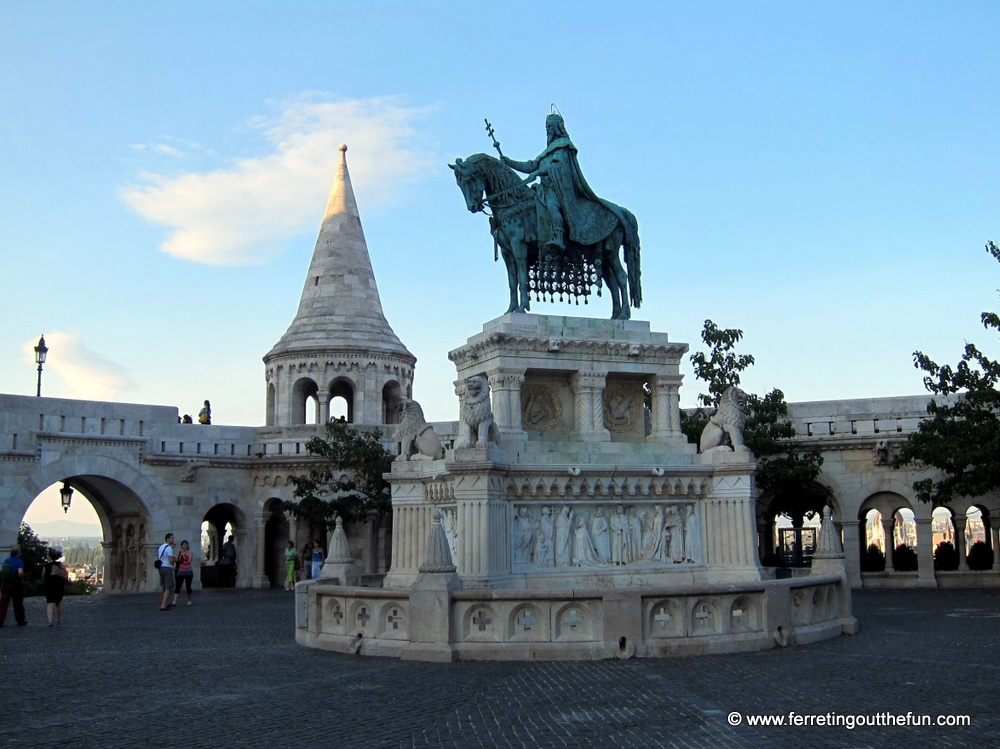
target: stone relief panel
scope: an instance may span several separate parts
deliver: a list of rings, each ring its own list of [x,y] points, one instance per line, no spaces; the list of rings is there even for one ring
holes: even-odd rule
[[[603,394],[604,426],[611,432],[620,433],[636,432],[641,424],[644,432],[644,402],[641,387],[609,383]]]
[[[521,417],[522,425],[526,430],[543,431],[549,431],[557,428],[562,424],[563,410],[559,391],[554,387],[538,385],[527,385],[521,389]]]
[[[511,534],[511,559],[513,572],[579,569],[664,568],[685,564],[698,564],[701,560],[699,515],[694,502],[600,503],[575,503],[569,504],[514,504]]]

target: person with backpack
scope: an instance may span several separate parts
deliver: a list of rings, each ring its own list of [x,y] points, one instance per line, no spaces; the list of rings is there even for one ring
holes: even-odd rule
[[[65,587],[69,579],[68,571],[64,564],[59,561],[63,551],[58,547],[53,547],[48,550],[47,558],[43,570],[43,585],[46,602],[46,612],[49,627],[61,623],[61,602],[65,593]]]
[[[174,542],[174,533],[167,533],[163,544],[158,548],[157,557],[154,565],[159,571],[161,581],[162,597],[160,611],[167,611],[174,607],[169,603],[169,599],[175,588],[175,558],[172,546]]]
[[[23,586],[24,562],[20,557],[21,553],[20,548],[15,545],[10,549],[10,555],[0,566],[0,627],[4,625],[9,605],[13,601],[14,616],[18,627],[27,625],[24,606],[24,590]]]

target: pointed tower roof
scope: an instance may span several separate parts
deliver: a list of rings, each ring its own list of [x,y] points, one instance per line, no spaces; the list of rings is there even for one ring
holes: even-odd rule
[[[398,356],[415,363],[415,359],[393,332],[384,315],[346,162],[347,145],[341,145],[339,161],[296,316],[283,336],[264,358],[265,362],[277,356],[289,354],[360,351]]]

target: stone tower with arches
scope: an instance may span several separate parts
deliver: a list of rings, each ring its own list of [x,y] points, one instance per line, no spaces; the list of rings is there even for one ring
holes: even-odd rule
[[[279,427],[310,423],[323,423],[338,415],[330,406],[340,400],[340,417],[351,423],[368,425],[398,423],[402,399],[411,397],[415,358],[395,335],[384,315],[347,166],[345,145],[341,145],[339,162],[295,318],[284,335],[264,357],[267,388],[266,425]]]

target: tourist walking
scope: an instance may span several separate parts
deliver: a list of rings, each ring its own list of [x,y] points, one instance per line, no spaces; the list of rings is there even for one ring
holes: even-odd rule
[[[311,560],[311,579],[319,579],[320,571],[324,561],[323,549],[319,541],[314,541],[313,544]]]
[[[175,558],[173,548],[174,534],[166,533],[164,543],[158,547],[156,564],[160,574],[162,597],[160,611],[167,611],[174,606],[168,601],[175,586]]]
[[[223,587],[235,587],[237,572],[237,551],[234,542],[234,537],[231,533],[222,548],[222,557],[219,564],[223,567],[222,573],[223,577]]]
[[[179,553],[177,555],[177,568],[175,574],[176,580],[172,605],[176,607],[182,586],[186,585],[187,597],[187,605],[192,606],[193,556],[187,540],[182,540]]]
[[[68,570],[60,560],[63,551],[58,547],[53,547],[48,550],[48,559],[43,566],[43,587],[46,603],[46,613],[49,627],[61,623],[61,603],[65,593],[65,587],[69,580]]]
[[[21,552],[19,546],[13,546],[10,551],[10,555],[0,566],[0,573],[4,576],[0,580],[0,628],[4,624],[10,602],[13,603],[14,614],[17,626],[24,626],[27,622],[25,617],[23,580],[24,574],[24,561],[20,558]]]
[[[297,557],[298,555],[293,541],[289,539],[286,544],[284,552],[285,566],[285,585],[284,590],[289,591],[294,590],[295,580],[295,570]]]

